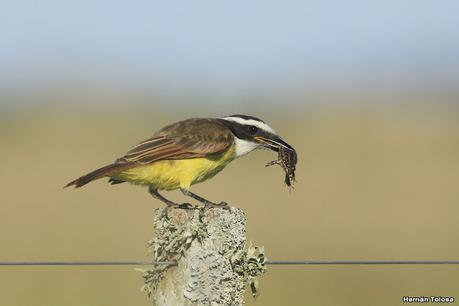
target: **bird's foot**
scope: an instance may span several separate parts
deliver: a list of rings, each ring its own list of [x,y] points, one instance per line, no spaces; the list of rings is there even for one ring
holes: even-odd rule
[[[230,206],[225,202],[223,201],[219,203],[215,203],[209,202],[205,203],[204,209],[215,208],[220,208],[228,210],[230,209]]]
[[[167,204],[167,208],[180,209],[197,209],[198,207],[189,203],[169,203],[171,204]]]

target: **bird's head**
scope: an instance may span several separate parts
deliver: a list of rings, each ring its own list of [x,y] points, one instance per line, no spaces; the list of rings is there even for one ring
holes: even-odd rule
[[[256,149],[265,148],[278,152],[281,147],[295,152],[294,148],[287,143],[267,124],[262,120],[255,117],[244,115],[232,115],[220,119],[224,125],[228,127],[234,135],[235,143],[236,157],[244,155]]]

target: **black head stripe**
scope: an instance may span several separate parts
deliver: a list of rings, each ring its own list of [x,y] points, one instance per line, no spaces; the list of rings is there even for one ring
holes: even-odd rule
[[[250,130],[248,125],[241,124],[241,123],[223,119],[216,119],[224,125],[229,129],[230,129],[234,136],[240,139],[249,140],[253,141],[254,137],[255,136],[259,136],[264,137],[270,139],[277,137],[271,133],[261,129],[259,129],[253,134]]]
[[[239,123],[227,120],[221,119],[216,119],[224,125],[229,129],[230,129],[234,136],[240,139],[247,139],[251,138],[250,136],[247,132],[247,127],[248,126],[242,125]]]
[[[236,115],[232,115],[228,117],[234,117],[243,119],[248,120],[254,120],[265,123],[264,121],[256,117],[247,115],[235,114]]]

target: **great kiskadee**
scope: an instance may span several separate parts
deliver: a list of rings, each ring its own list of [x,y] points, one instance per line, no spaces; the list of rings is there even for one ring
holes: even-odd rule
[[[225,167],[229,162],[258,148],[267,148],[277,152],[281,149],[294,151],[293,147],[288,144],[269,126],[263,121],[255,117],[244,115],[234,115],[222,118],[193,118],[174,123],[163,128],[157,132],[150,138],[136,145],[122,157],[118,159],[113,163],[93,171],[69,183],[65,187],[73,185],[77,188],[83,186],[92,181],[104,177],[108,177],[111,184],[127,182],[134,184],[148,186],[150,194],[169,206],[187,208],[190,204],[186,203],[180,204],[170,201],[161,195],[158,190],[171,190],[180,189],[183,194],[191,197],[208,206],[226,205],[225,201],[217,204],[197,195],[189,190],[191,185],[202,182],[213,177]]]

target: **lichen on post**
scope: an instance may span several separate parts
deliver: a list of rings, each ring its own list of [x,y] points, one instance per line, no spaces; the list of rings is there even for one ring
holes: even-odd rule
[[[257,258],[248,258],[245,248],[246,242],[246,221],[244,212],[240,209],[235,208],[225,209],[219,208],[201,209],[174,209],[163,208],[155,210],[154,221],[155,238],[149,243],[149,247],[153,254],[155,261],[177,261],[177,266],[170,266],[158,265],[144,271],[145,284],[144,289],[151,296],[154,305],[244,305],[244,283],[249,280],[252,291],[256,286],[256,275],[265,271],[264,264],[265,258],[261,251],[257,252]]]

